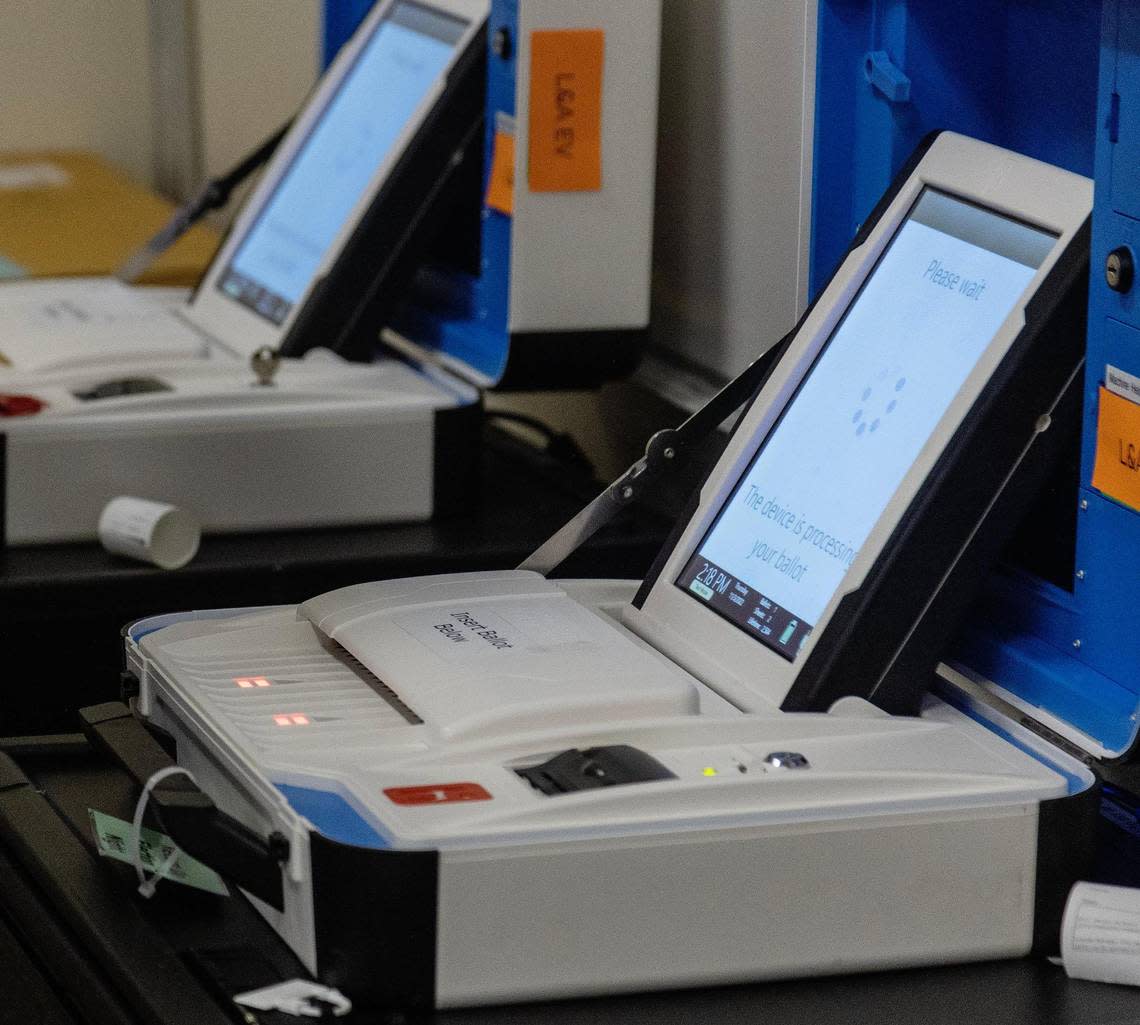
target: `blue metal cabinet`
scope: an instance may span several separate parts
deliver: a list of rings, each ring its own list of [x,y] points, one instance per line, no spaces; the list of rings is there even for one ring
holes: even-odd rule
[[[1101,6],[1092,0],[1026,0],[996,4],[988,0],[933,3],[928,0],[819,0],[814,152],[814,183],[810,287],[813,294],[825,283],[859,225],[914,147],[932,129],[947,129],[987,140],[1087,175],[1092,174]]]

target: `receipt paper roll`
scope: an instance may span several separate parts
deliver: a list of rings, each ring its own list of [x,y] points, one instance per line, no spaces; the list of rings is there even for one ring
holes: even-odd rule
[[[109,552],[151,563],[163,569],[176,569],[188,563],[197,552],[200,538],[200,526],[192,514],[175,506],[130,496],[119,496],[109,501],[99,518],[98,532],[101,543]]]
[[[1061,938],[1061,955],[1065,970],[1069,977],[1094,981],[1140,985],[1140,889],[1079,882],[1070,893],[1063,916]]]

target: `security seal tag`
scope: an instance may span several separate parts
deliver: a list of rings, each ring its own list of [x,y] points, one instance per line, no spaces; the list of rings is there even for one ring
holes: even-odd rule
[[[131,823],[90,808],[89,812],[96,844],[99,854],[128,864],[132,864],[132,827]],[[229,896],[229,890],[226,884],[214,870],[180,850],[177,857],[164,874],[165,879],[222,896]],[[144,867],[151,872],[156,872],[177,846],[168,836],[143,826],[140,838],[140,857]]]

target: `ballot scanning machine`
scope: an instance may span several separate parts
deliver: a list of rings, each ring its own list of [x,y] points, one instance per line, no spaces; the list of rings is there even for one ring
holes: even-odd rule
[[[169,761],[141,723],[167,734],[188,777],[167,777],[152,790],[162,825],[184,848],[238,881],[313,973],[359,1000],[401,1005],[454,1006],[1013,956],[1054,935],[1098,787],[1090,767],[1018,723],[952,672],[931,692],[944,635],[1054,461],[1054,438],[1077,427],[1092,190],[1087,178],[947,132],[926,140],[873,212],[823,292],[782,344],[713,470],[644,582],[556,581],[525,570],[413,578],[350,586],[295,606],[173,614],[136,622],[126,631],[126,662],[139,683],[135,719],[120,705],[85,710],[86,729],[144,780]]]
[[[647,327],[660,0],[580,4],[571,12],[551,0],[381,0],[347,42],[283,140],[193,296],[129,287],[113,279],[37,281],[0,286],[0,427],[4,441],[4,523],[9,544],[93,538],[100,510],[116,494],[136,494],[185,506],[211,531],[417,520],[459,505],[469,496],[482,389],[507,379],[530,388],[594,384],[633,367]]]

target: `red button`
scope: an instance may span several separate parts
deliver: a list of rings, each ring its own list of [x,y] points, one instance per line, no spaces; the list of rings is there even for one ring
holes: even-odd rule
[[[17,394],[0,394],[0,416],[18,416],[35,414],[41,411],[46,405],[43,401],[33,396]]]
[[[457,782],[444,784],[387,788],[382,792],[392,801],[401,806],[432,805],[460,802],[490,800],[493,796],[481,785],[471,782]]]

